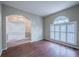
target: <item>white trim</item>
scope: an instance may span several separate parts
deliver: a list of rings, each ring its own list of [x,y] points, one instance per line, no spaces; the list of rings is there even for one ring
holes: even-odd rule
[[[78,39],[77,36],[78,38],[77,34],[78,36],[77,29],[77,22],[75,20],[75,40],[76,38],[75,42],[78,46],[78,41],[77,43]]]
[[[2,48],[0,51],[0,57],[2,53]]]
[[[51,40],[45,39],[52,42],[54,42],[60,44],[61,44],[74,48],[79,49],[79,47],[78,47],[75,45],[70,44],[59,41],[50,39]]]
[[[5,49],[0,49],[0,57],[2,53],[4,50],[7,50],[7,48],[3,48]]]

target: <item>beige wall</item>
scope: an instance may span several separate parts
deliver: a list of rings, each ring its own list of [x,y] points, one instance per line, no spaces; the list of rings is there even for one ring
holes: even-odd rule
[[[76,21],[78,26],[77,27],[77,35],[78,33],[77,38],[77,42],[78,42],[77,46],[79,46],[79,30],[78,32],[79,28],[79,6],[74,6],[74,7],[61,11],[46,17],[45,17],[43,22],[44,24],[44,30],[43,28],[44,32],[44,39],[48,39],[49,41],[50,37],[50,24],[53,23],[54,19],[59,16],[65,16],[69,18],[71,22],[72,21]]]
[[[3,19],[2,23],[3,27],[2,25],[3,32],[2,30],[3,33],[2,36],[3,34],[2,39],[3,37],[2,43],[2,45],[3,43],[2,48],[5,49],[7,48],[6,43],[6,32],[5,28],[6,30],[5,23],[6,23],[5,20],[6,20],[5,17],[11,15],[21,15],[27,17],[28,17],[28,18],[32,23],[32,41],[36,41],[44,39],[43,38],[43,27],[42,18],[39,16],[26,12],[23,11],[18,9],[14,8],[4,5],[2,5],[2,19]]]

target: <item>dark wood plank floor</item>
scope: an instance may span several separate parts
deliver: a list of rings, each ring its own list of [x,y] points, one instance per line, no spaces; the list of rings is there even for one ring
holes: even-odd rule
[[[29,42],[31,43],[26,43],[18,46],[9,48],[5,51],[3,51],[2,56],[3,57],[78,57],[79,55],[79,50],[70,48],[68,47],[57,44],[47,41],[43,40],[42,41],[32,42],[34,43]]]

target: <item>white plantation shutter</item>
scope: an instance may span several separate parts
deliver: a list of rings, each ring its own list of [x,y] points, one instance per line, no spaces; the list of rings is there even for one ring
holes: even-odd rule
[[[71,44],[76,44],[77,43],[76,40],[77,42],[76,35],[76,22],[69,22],[69,19],[68,18],[64,16],[59,16],[61,17],[56,18],[54,22],[50,25],[50,39],[51,39],[64,42]]]

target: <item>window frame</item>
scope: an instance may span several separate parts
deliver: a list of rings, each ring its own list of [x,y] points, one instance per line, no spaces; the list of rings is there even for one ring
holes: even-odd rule
[[[66,32],[62,32],[65,33],[66,33],[66,40],[65,44],[66,43],[74,45],[77,45],[77,22],[75,21],[71,22],[65,23],[56,24],[52,24],[54,25],[52,26],[59,25],[60,28],[61,26],[61,25],[65,24],[66,26]],[[74,39],[75,39],[73,44],[68,42],[67,43],[68,38],[67,40],[67,34],[70,33],[74,34]],[[67,24],[72,24],[70,23],[74,23],[75,27],[74,32],[67,32]],[[55,32],[60,32],[58,33],[61,34],[62,33],[59,27],[59,31],[55,31],[55,27],[54,26],[54,31],[51,31],[51,29],[50,29],[50,33],[53,32],[54,32],[54,38],[53,40],[55,40]],[[62,41],[61,40],[61,35],[60,35],[59,36],[59,40],[58,41],[64,42]],[[50,39],[51,39],[51,35],[50,34]],[[51,26],[51,25],[50,24],[50,26]]]

